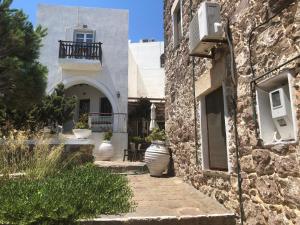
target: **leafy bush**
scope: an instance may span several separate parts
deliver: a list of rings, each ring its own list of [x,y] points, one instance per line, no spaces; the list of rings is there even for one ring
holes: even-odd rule
[[[61,83],[56,86],[56,87],[53,93],[50,95],[45,96],[40,104],[35,105],[28,115],[29,119],[27,121],[28,125],[31,130],[41,129],[45,126],[50,126],[54,131],[58,125],[62,125],[73,118],[74,110],[76,106],[77,100],[76,96],[70,97],[65,96],[65,90],[64,85]]]
[[[110,130],[108,133],[107,131],[104,135],[104,138],[102,138],[106,141],[110,141],[112,137],[112,133]]]
[[[150,135],[146,137],[146,141],[148,142],[157,141],[165,141],[166,139],[166,135],[164,130],[160,130],[159,128],[154,128],[156,129],[153,129]]]
[[[78,219],[91,218],[104,214],[115,214],[128,212],[133,208],[132,195],[126,177],[119,175],[115,175],[90,165],[82,167],[79,167],[54,176],[47,177],[42,179],[35,179],[31,180],[25,177],[4,182],[0,187],[1,204],[0,205],[0,224],[14,224],[31,225],[36,224],[43,225],[72,224]]]
[[[85,114],[81,115],[78,121],[75,125],[75,129],[89,129],[88,120],[88,114]]]
[[[145,140],[143,138],[138,136],[135,136],[131,138],[131,141],[135,143],[141,143]]]

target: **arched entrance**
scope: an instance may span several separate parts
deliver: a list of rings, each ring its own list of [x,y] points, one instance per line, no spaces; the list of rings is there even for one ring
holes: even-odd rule
[[[74,122],[76,123],[83,115],[88,115],[88,120],[90,128],[93,132],[100,132],[113,131],[113,122],[114,116],[112,106],[108,98],[100,91],[94,87],[87,84],[77,84],[66,89],[66,96],[70,97],[72,96],[76,96],[78,100],[76,106],[72,123],[66,124],[65,129],[72,129]]]

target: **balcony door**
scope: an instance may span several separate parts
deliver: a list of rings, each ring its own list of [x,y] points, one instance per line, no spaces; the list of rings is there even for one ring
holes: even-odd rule
[[[90,99],[81,99],[79,103],[79,119],[83,114],[87,114],[90,113]]]
[[[92,32],[83,32],[75,31],[74,35],[75,43],[73,51],[77,59],[78,58],[91,58],[94,53],[93,51],[94,33]]]
[[[100,98],[100,113],[103,114],[111,114],[112,112],[112,107],[110,102],[108,98],[104,97]]]

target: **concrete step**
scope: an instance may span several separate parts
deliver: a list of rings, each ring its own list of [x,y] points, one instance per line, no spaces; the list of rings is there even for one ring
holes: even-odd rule
[[[161,217],[143,217],[121,218],[104,218],[87,221],[82,221],[81,224],[84,225],[236,225],[235,216],[232,214],[222,214],[220,215],[205,215],[191,216],[173,217],[169,216]]]
[[[145,162],[140,162],[116,161],[96,161],[94,164],[100,168],[108,169],[114,173],[129,175],[143,174],[148,173],[148,169]]]

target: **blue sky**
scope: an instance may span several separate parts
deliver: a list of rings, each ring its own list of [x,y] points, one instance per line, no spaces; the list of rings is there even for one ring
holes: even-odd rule
[[[17,8],[22,9],[28,15],[31,22],[35,25],[36,17],[36,11],[38,3],[54,4],[76,6],[96,7],[107,8],[128,9],[130,14],[129,17],[129,38],[132,42],[136,42],[144,38],[152,38],[156,40],[163,40],[163,0],[14,0],[11,8]]]

